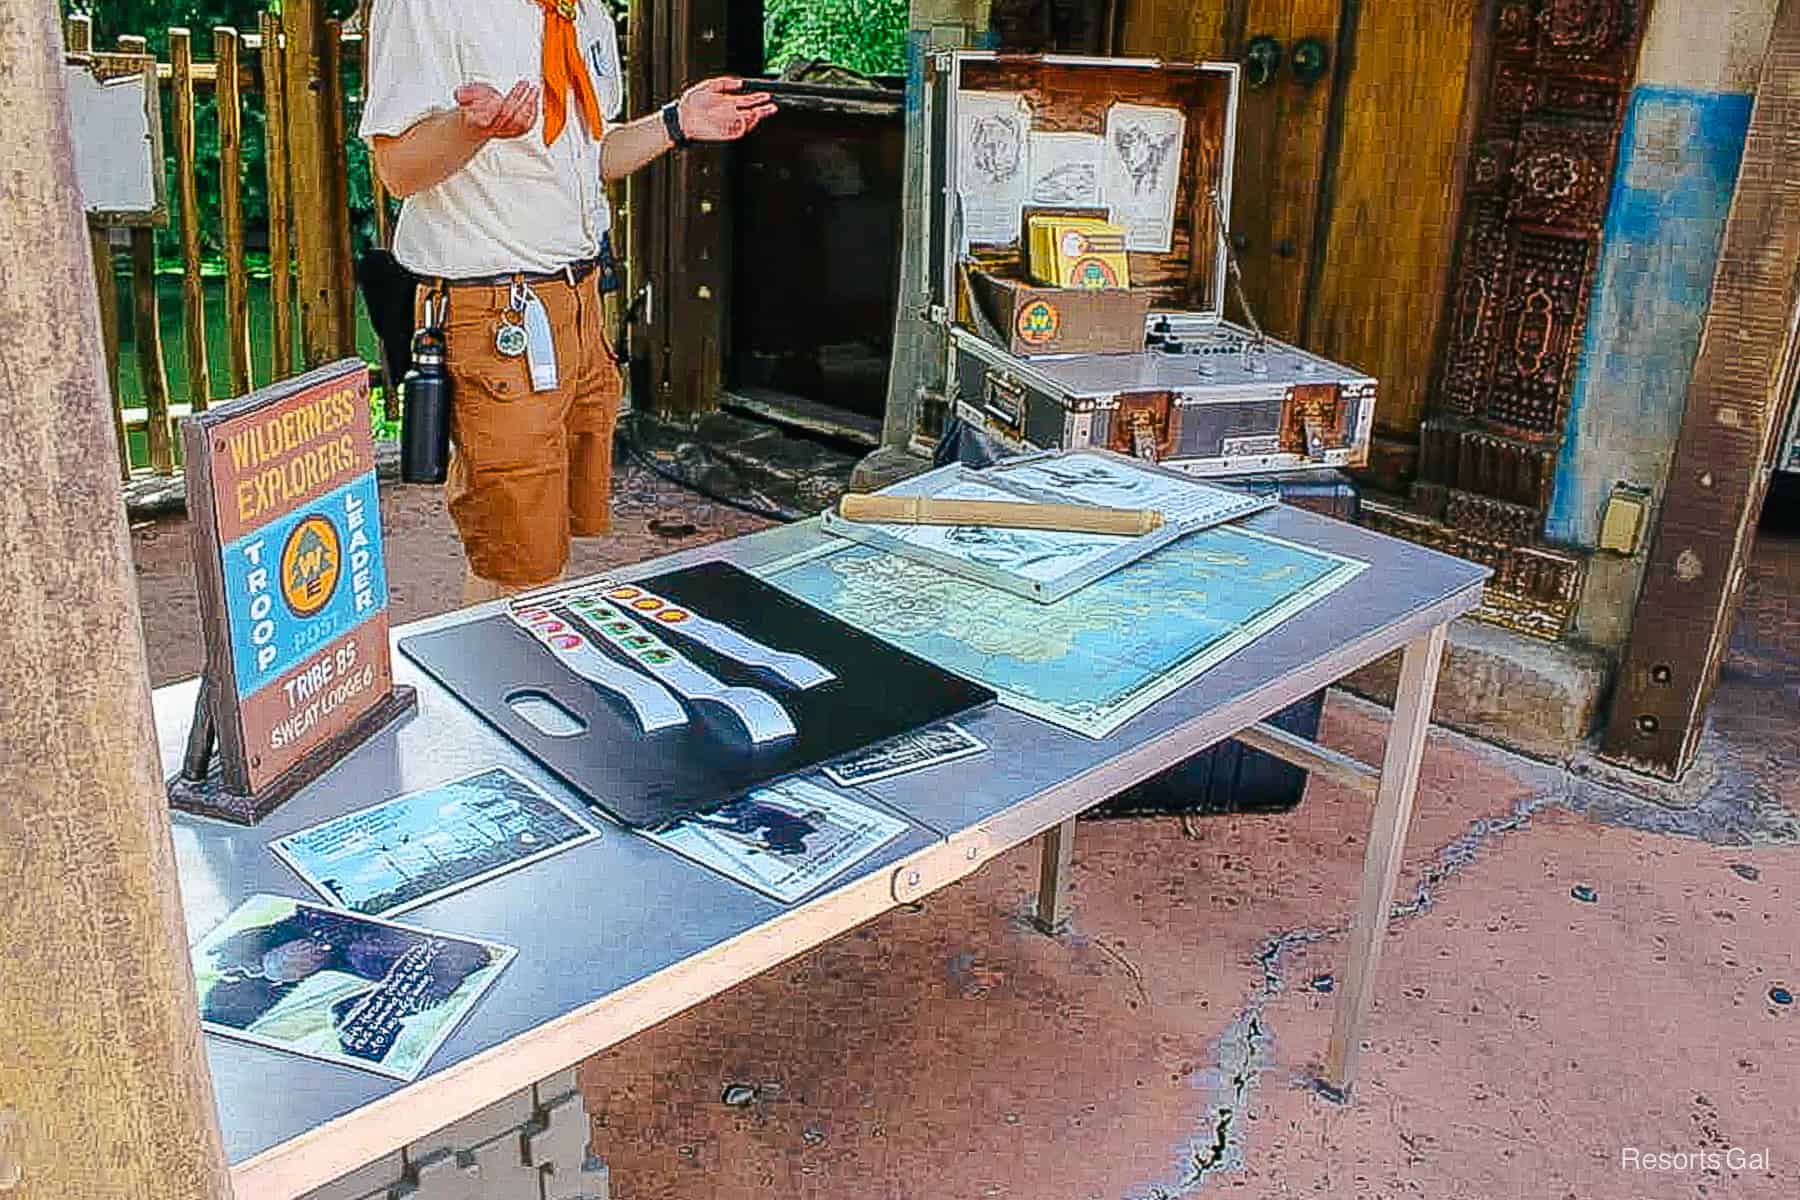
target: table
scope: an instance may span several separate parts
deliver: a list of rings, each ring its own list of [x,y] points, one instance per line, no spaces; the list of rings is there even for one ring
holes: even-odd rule
[[[1348,1089],[1394,895],[1448,623],[1478,605],[1488,569],[1283,505],[1250,518],[1245,526],[1370,563],[1370,570],[1097,742],[994,705],[961,722],[994,750],[934,770],[870,784],[864,789],[910,823],[908,832],[809,901],[786,907],[610,825],[599,839],[406,914],[406,922],[515,945],[520,954],[412,1085],[208,1035],[207,1054],[238,1195],[296,1197],[519,1091],[877,915],[958,881],[1009,848],[1043,837],[1038,923],[1052,932],[1065,920],[1065,878],[1078,813],[1229,736],[1347,784],[1374,800],[1371,832],[1323,1084],[1341,1094]],[[253,829],[178,814],[172,817],[186,918],[196,939],[252,892],[310,893],[266,848],[268,841],[336,814],[496,764],[506,764],[566,801],[572,793],[395,652],[396,680],[419,688],[419,713],[363,746]],[[1264,718],[1398,648],[1405,650],[1392,729],[1379,770],[1262,723]],[[817,544],[825,536],[809,521],[670,556],[614,574],[630,579],[717,557],[752,570]],[[164,768],[178,769],[198,683],[191,681],[158,690],[154,699]],[[488,614],[493,604],[398,629],[395,637]]]

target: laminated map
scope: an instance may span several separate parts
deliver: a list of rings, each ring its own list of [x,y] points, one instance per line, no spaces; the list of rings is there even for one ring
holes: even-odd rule
[[[833,541],[761,568],[766,581],[854,626],[965,678],[991,686],[1005,705],[1091,738],[1106,737],[1137,714],[1361,574],[1367,564],[1239,527],[1221,526],[1188,535],[1054,603],[1044,604],[946,573],[926,563],[866,545]]]

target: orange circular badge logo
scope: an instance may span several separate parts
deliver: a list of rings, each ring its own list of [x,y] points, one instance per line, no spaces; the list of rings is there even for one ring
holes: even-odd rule
[[[684,610],[675,608],[667,608],[655,614],[655,619],[670,624],[678,624],[689,619],[689,613]]]
[[[1039,346],[1054,340],[1060,329],[1060,315],[1056,307],[1048,301],[1040,299],[1027,304],[1021,309],[1016,321],[1016,330],[1021,340],[1030,345]]]
[[[287,605],[295,616],[305,618],[315,615],[329,603],[341,575],[341,550],[338,532],[330,520],[323,515],[313,514],[301,521],[288,536],[281,554],[281,591]]]

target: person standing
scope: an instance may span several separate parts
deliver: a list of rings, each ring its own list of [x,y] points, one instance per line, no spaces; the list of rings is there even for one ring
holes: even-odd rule
[[[624,383],[604,327],[598,276],[611,219],[604,188],[688,142],[740,139],[776,109],[768,94],[740,92],[740,80],[719,77],[696,84],[652,116],[610,127],[623,102],[616,28],[603,0],[375,0],[370,22],[368,79],[360,134],[369,145],[374,168],[402,205],[393,240],[394,257],[422,281],[420,304],[442,297],[453,410],[447,502],[468,559],[464,601],[475,602],[557,580],[566,566],[571,536],[596,536],[608,530],[613,435]]]

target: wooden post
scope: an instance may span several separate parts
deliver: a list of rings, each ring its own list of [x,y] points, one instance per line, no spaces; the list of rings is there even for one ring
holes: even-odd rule
[[[97,294],[109,400],[117,443],[121,482],[129,482],[131,473],[129,442],[124,422],[119,383],[119,323],[117,283],[109,234],[105,227],[91,223],[88,227]]]
[[[141,391],[144,399],[150,464],[153,471],[164,476],[174,471],[174,448],[169,406],[169,390],[160,335],[160,313],[156,287],[154,230],[148,226],[131,229],[132,286],[134,301],[134,331]]]
[[[1795,318],[1800,314],[1800,150],[1793,131],[1800,120],[1800,0],[1781,0],[1769,40],[1685,409],[1601,749],[1604,758],[1669,779],[1679,778],[1693,761],[1705,726],[1705,714],[1727,651],[1745,576],[1744,568],[1770,481],[1769,465],[1800,370]]]
[[[333,232],[332,291],[336,304],[336,358],[356,356],[356,295],[350,222],[346,133],[346,98],[343,78],[342,23],[334,18],[326,23],[323,62],[323,93],[326,163],[331,189],[330,212]]]
[[[336,294],[337,227],[334,212],[336,193],[330,173],[327,149],[331,126],[327,119],[324,49],[325,7],[321,0],[288,0],[281,15],[286,37],[286,112],[296,251],[303,368],[319,366],[338,357],[340,304]]]
[[[183,1200],[229,1200],[232,1195],[203,1048],[154,731],[142,633],[120,487],[109,458],[93,452],[109,433],[94,277],[75,176],[55,6],[36,0],[0,0],[0,55],[10,82],[0,152],[9,172],[0,203],[0,339],[4,339],[7,383],[0,391],[0,461],[26,465],[0,494],[0,591],[9,598],[6,639],[0,640],[0,840],[6,863],[0,874],[0,1030],[0,1191],[23,1200],[95,1200],[104,1195]]]
[[[67,17],[64,28],[64,51],[69,54],[84,55],[92,52],[92,18],[85,14],[77,14]]]
[[[253,389],[249,336],[249,302],[242,200],[242,136],[239,52],[240,40],[237,30],[222,26],[213,30],[217,82],[215,90],[219,137],[222,248],[226,265],[226,323],[232,396],[242,396]]]
[[[204,410],[210,397],[211,383],[207,349],[204,292],[201,271],[201,237],[196,165],[195,100],[191,35],[187,28],[170,28],[168,36],[171,71],[171,100],[177,185],[180,197],[180,229],[183,258],[183,322],[190,410],[196,412]]]
[[[276,14],[265,11],[261,16],[261,56],[265,109],[265,157],[271,279],[272,338],[271,377],[275,381],[294,374],[293,285],[286,91],[287,73],[282,22]]]

